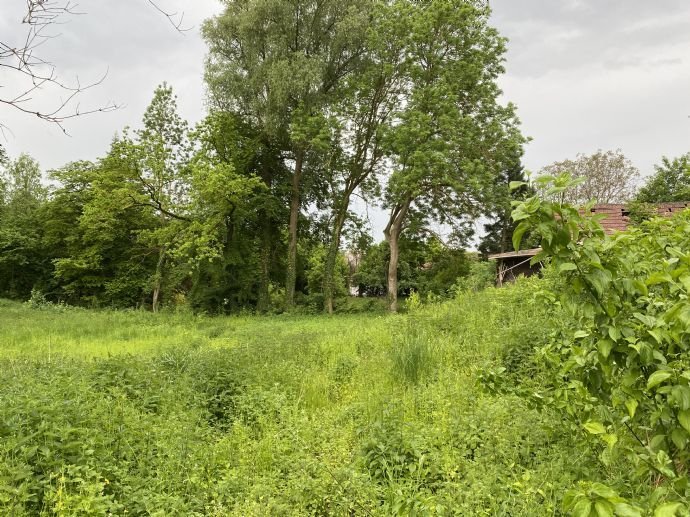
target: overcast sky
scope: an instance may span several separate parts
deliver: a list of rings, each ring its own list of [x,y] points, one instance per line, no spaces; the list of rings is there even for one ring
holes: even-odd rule
[[[524,161],[527,168],[535,171],[547,164],[583,153],[620,148],[644,174],[649,174],[662,155],[675,156],[690,151],[690,7],[686,0],[667,0],[656,2],[645,0],[557,0],[492,0],[495,26],[509,39],[506,67],[507,71],[501,82],[505,97],[517,105],[525,134],[534,138],[526,149]]]
[[[652,2],[645,0],[492,0],[495,27],[509,39],[505,75],[501,80],[505,100],[517,104],[524,133],[533,139],[526,148],[524,163],[533,172],[551,162],[602,149],[621,149],[644,174],[649,174],[662,155],[676,156],[690,150],[690,2],[679,0]],[[0,120],[11,129],[3,143],[12,157],[25,150],[35,157],[46,170],[76,159],[93,159],[104,155],[114,134],[127,125],[137,126],[156,86],[165,80],[175,88],[181,114],[191,122],[201,119],[205,112],[202,74],[205,46],[199,34],[201,22],[221,9],[217,0],[160,0],[160,5],[170,11],[185,11],[185,25],[193,28],[182,36],[144,0],[82,0],[79,5],[80,14],[58,29],[62,36],[45,43],[39,54],[54,63],[62,79],[69,81],[78,76],[83,84],[97,79],[107,72],[104,82],[83,96],[80,104],[85,108],[116,102],[121,109],[70,121],[66,126],[71,136],[64,136],[58,128],[0,105]],[[22,24],[24,0],[0,0],[0,34],[4,41],[19,40],[24,35]],[[15,86],[3,71],[0,80],[4,92]]]

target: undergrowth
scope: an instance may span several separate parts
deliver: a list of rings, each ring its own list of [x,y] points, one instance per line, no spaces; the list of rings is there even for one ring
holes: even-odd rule
[[[492,390],[486,372],[503,370],[511,385],[536,386],[539,376],[534,358],[554,317],[534,295],[544,281],[531,279],[510,288],[461,293],[451,302],[411,307],[405,316],[345,315],[332,318],[300,316],[205,318],[182,314],[155,315],[138,313],[39,310],[4,302],[0,306],[0,504],[0,513],[11,515],[560,515],[563,495],[578,481],[611,475],[576,435],[564,433],[557,414],[498,386]]]

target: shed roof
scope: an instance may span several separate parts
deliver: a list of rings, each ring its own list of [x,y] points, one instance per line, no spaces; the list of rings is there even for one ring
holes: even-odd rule
[[[493,254],[488,257],[491,260],[519,257],[530,257],[534,256],[541,251],[541,248],[532,248],[532,249],[508,252],[497,254]]]

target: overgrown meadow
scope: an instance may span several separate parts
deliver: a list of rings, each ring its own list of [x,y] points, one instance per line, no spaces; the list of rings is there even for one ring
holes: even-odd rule
[[[690,253],[690,213],[645,222],[627,232],[606,236],[595,219],[568,206],[532,198],[518,204],[512,216],[520,223],[514,237],[517,246],[524,228],[535,228],[541,238],[542,256],[551,261],[542,278],[523,279],[508,288],[475,290],[461,283],[453,300],[424,302],[411,295],[404,314],[358,314],[207,317],[189,312],[97,311],[58,305],[39,299],[26,303],[0,301],[0,509],[4,515],[568,515],[579,517],[632,516],[670,517],[688,514],[690,444]],[[554,178],[552,192],[568,187],[569,177]]]
[[[479,385],[480,373],[500,365],[515,379],[531,376],[522,360],[543,337],[545,310],[532,296],[537,281],[506,289],[464,294],[454,301],[422,308],[413,303],[406,315],[298,316],[208,318],[183,314],[80,310],[48,305],[40,309],[5,301],[0,307],[2,354],[0,393],[0,507],[6,515],[391,515],[558,515],[562,493],[597,467],[594,452],[578,446],[576,437],[563,433],[558,419],[514,396],[495,394]]]

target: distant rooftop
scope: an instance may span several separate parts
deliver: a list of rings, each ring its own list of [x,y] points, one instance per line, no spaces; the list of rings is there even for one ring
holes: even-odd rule
[[[628,228],[630,212],[626,204],[599,204],[590,209],[591,213],[605,215],[605,217],[600,223],[606,233],[612,233],[616,231],[624,231]],[[685,202],[670,202],[653,204],[656,208],[658,215],[668,217],[684,210],[690,206],[690,201]],[[541,251],[541,248],[534,248],[530,249],[489,255],[489,260],[509,259],[521,257],[527,258],[534,256]]]
[[[630,212],[626,204],[597,204],[591,210],[592,213],[605,215],[606,216],[600,223],[607,233],[612,233],[615,231],[622,231],[626,230],[629,224],[629,218]],[[668,217],[673,214],[685,210],[690,204],[690,202],[670,202],[654,204],[659,215]]]

